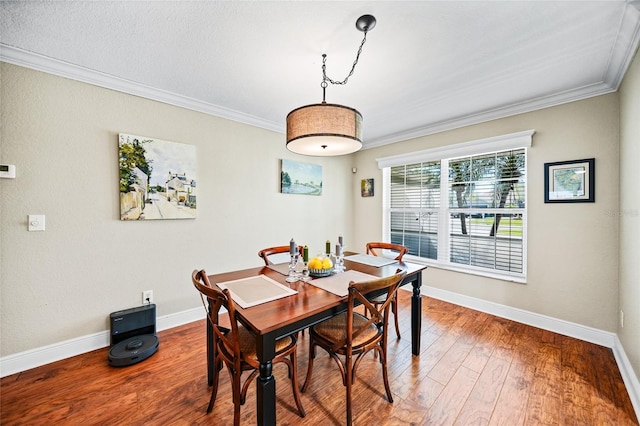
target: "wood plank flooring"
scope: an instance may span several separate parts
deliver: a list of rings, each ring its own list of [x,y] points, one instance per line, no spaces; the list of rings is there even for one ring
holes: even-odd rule
[[[609,349],[433,299],[424,297],[421,356],[411,356],[410,337],[410,292],[399,291],[399,304],[402,339],[396,340],[392,328],[389,343],[389,375],[395,403],[388,403],[385,397],[379,362],[371,355],[360,365],[354,390],[354,424],[386,425],[639,425],[612,353]],[[233,420],[229,378],[226,373],[221,376],[218,398],[213,413],[205,414],[211,389],[206,384],[205,329],[204,320],[159,333],[161,349],[150,358],[133,366],[118,368],[108,366],[106,348],[3,378],[0,389],[0,425],[38,425],[42,424],[85,425],[229,425]],[[305,419],[298,417],[284,365],[274,367],[277,384],[277,417],[279,425],[342,425],[345,418],[344,391],[336,365],[323,352],[319,351],[310,388],[301,396],[307,412]],[[241,413],[241,425],[255,425],[255,388],[252,384]],[[308,343],[307,334],[299,339],[298,361],[300,381],[306,373]]]

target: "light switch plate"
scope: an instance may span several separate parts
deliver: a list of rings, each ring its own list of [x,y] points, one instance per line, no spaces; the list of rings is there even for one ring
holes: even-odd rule
[[[28,215],[28,230],[31,231],[44,231],[45,229],[45,215]]]

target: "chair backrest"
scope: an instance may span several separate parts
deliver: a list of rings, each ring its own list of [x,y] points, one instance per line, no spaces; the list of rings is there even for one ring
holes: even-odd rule
[[[346,336],[345,340],[334,345],[334,350],[345,345],[350,350],[353,339],[370,327],[371,324],[375,324],[381,331],[386,342],[387,325],[389,316],[390,305],[394,296],[397,291],[406,272],[398,269],[395,275],[362,282],[350,282],[349,287],[348,302],[347,325]],[[367,323],[354,329],[353,320],[353,312],[360,302],[370,314],[369,319]],[[376,306],[370,302],[367,296],[370,292],[383,290],[387,290],[386,294],[387,296],[386,301]]]
[[[221,290],[211,284],[205,270],[194,270],[192,273],[192,282],[200,294],[208,319],[211,323],[214,332],[213,337],[214,348],[220,350],[227,359],[235,364],[240,368],[240,345],[238,327],[235,306],[228,289]],[[231,330],[219,325],[219,312],[221,308],[225,308],[228,313]],[[225,348],[232,348],[231,353]],[[224,344],[222,345],[218,344],[221,340]]]
[[[277,246],[263,249],[258,252],[258,256],[264,260],[266,266],[274,264],[269,258],[269,257],[273,255],[285,253],[289,253],[291,247],[287,245],[285,246]]]
[[[402,261],[403,256],[408,252],[408,248],[404,246],[397,244],[382,242],[370,242],[366,244],[366,253],[371,254],[375,256],[382,256],[382,250],[389,250],[393,252],[396,256],[394,260]],[[380,252],[375,251],[380,249]]]

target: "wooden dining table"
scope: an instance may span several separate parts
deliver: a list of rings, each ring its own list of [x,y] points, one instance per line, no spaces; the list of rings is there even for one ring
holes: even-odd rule
[[[266,266],[209,275],[208,278],[213,285],[263,275],[296,291],[296,294],[246,308],[236,305],[238,319],[256,335],[257,356],[260,362],[259,376],[256,380],[257,390],[257,425],[276,425],[276,382],[272,372],[272,363],[275,353],[275,342],[279,339],[305,329],[346,310],[347,297],[342,297],[302,281],[291,283],[286,282],[286,275]],[[428,266],[406,262],[398,262],[378,267],[352,261],[345,259],[344,264],[346,271],[352,270],[379,277],[394,275],[399,268],[407,272],[400,286],[412,285],[413,291],[411,307],[411,334],[413,355],[420,355],[421,309],[421,301],[420,290],[422,282],[422,272]],[[207,321],[207,354],[208,381],[211,386],[216,372],[213,363],[212,332],[211,324]],[[353,254],[346,251],[345,256]]]

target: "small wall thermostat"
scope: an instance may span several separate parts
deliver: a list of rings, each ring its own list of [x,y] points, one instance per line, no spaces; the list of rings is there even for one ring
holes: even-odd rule
[[[16,169],[15,165],[0,164],[0,178],[12,178],[12,179],[16,177]]]

